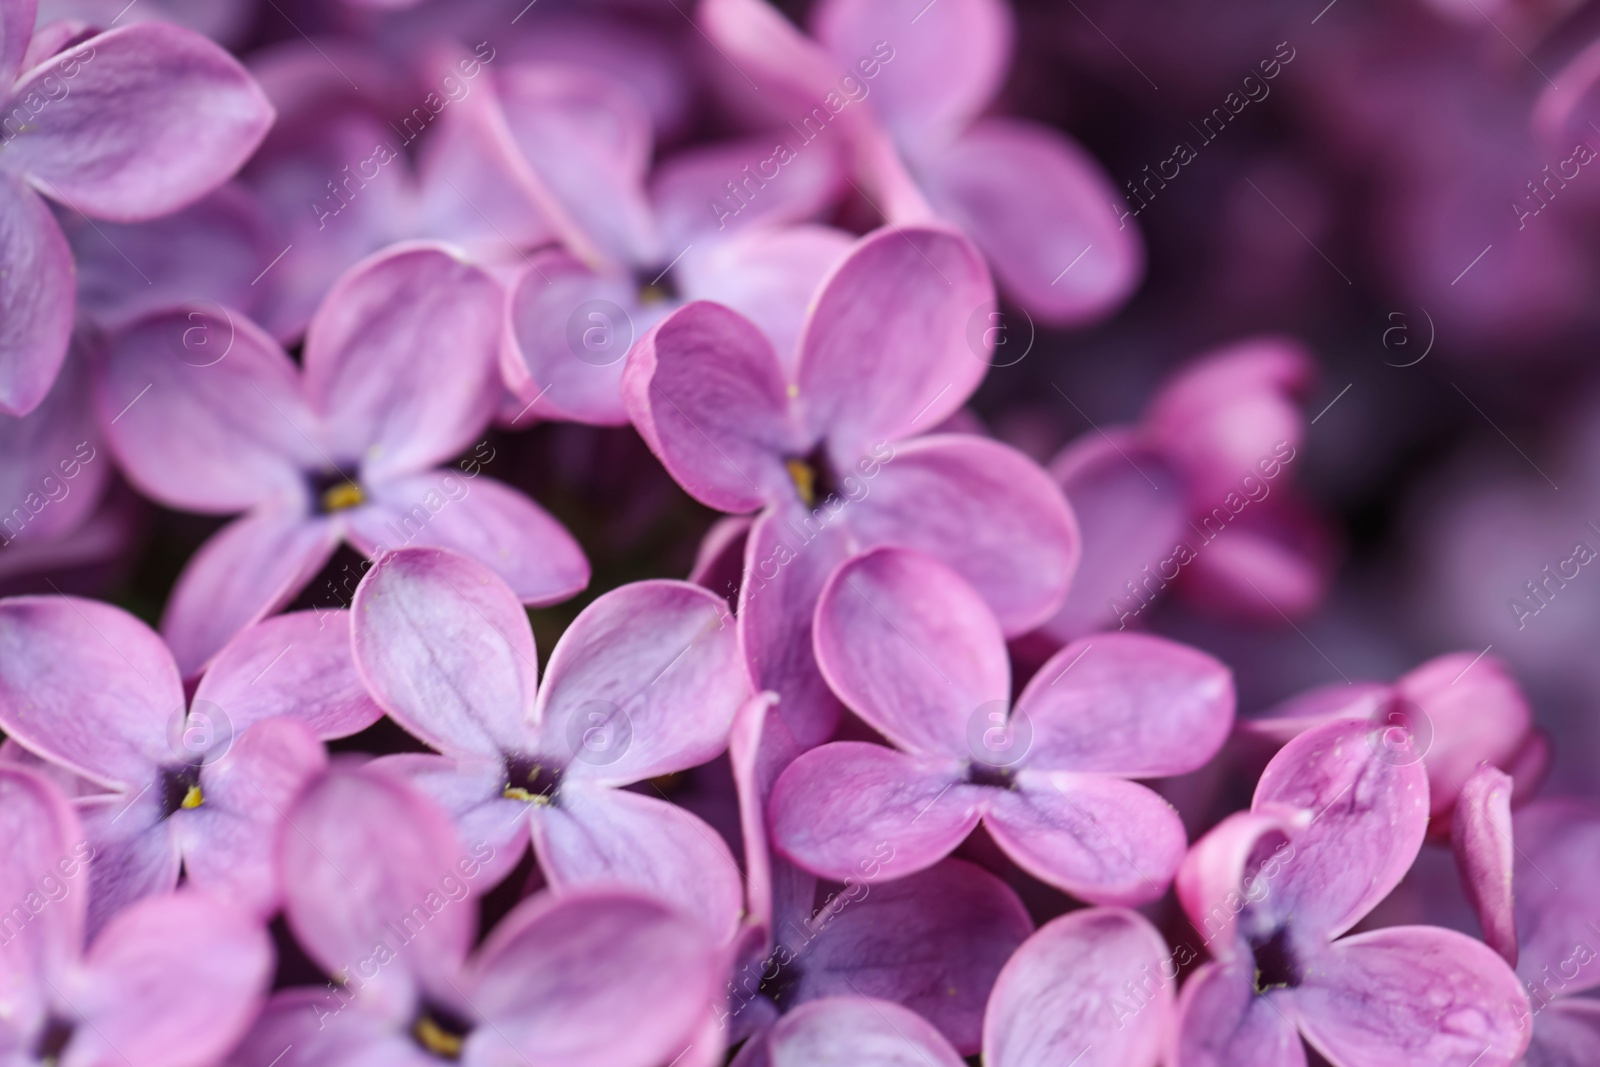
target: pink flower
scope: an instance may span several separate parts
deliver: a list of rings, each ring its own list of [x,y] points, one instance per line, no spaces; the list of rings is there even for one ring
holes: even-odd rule
[[[897,862],[880,877],[897,877],[927,867],[951,851],[982,821],[993,839],[1021,868],[1043,881],[1090,902],[1128,904],[1150,901],[1164,893],[1186,850],[1185,832],[1176,812],[1161,796],[1128,779],[1168,777],[1200,768],[1219,749],[1233,723],[1232,675],[1212,657],[1162,639],[1136,634],[1100,634],[1069,646],[1043,665],[1012,706],[1010,669],[1002,633],[975,590],[933,558],[903,550],[878,548],[843,565],[825,586],[816,611],[816,656],[839,699],[896,747],[846,741],[827,744],[799,756],[778,778],[771,799],[770,823],[775,848],[808,870],[828,878],[860,877],[855,865],[879,841],[892,842]]]
[[[374,256],[348,273],[324,300],[308,332],[300,367],[244,316],[176,309],[144,318],[114,338],[96,396],[103,430],[124,471],[144,492],[169,506],[212,513],[247,512],[218,533],[190,560],[168,602],[162,628],[186,676],[193,675],[236,631],[284,605],[310,581],[344,540],[369,556],[407,544],[450,546],[491,563],[527,603],[565,600],[587,584],[590,570],[579,546],[558,522],[530,499],[481,474],[485,430],[502,395],[495,359],[500,333],[501,291],[488,275],[436,246],[408,245]],[[477,442],[479,446],[458,471],[438,467]]]

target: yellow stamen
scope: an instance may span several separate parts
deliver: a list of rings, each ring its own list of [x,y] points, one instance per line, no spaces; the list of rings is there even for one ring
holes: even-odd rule
[[[330,512],[348,509],[363,504],[366,498],[361,488],[352,482],[346,481],[334,485],[323,492],[321,502],[324,510]]]
[[[524,788],[513,786],[507,786],[503,792],[503,798],[519,800],[538,805],[548,805],[552,799],[546,794],[542,793],[536,794]]]
[[[650,306],[662,303],[670,298],[670,294],[666,288],[652,283],[641,287],[638,294],[638,301],[645,306]]]
[[[201,789],[197,784],[189,786],[183,799],[181,802],[180,807],[184,809],[193,809],[199,807],[203,802],[203,794]]]
[[[816,474],[808,464],[802,460],[790,458],[785,461],[786,468],[804,504],[809,507],[815,504],[815,492]]]
[[[463,1047],[462,1038],[443,1029],[429,1017],[425,1016],[414,1025],[413,1033],[419,1043],[430,1052],[440,1056],[452,1059],[459,1058]]]

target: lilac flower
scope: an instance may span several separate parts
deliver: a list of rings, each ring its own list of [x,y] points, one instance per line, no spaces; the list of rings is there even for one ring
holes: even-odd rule
[[[6,557],[27,546],[60,542],[88,521],[103,497],[111,472],[109,457],[105,457],[87,393],[88,375],[84,360],[75,351],[41,403],[28,415],[17,417],[0,414],[0,566]]]
[[[1078,536],[1071,510],[1041,469],[1006,445],[969,435],[912,436],[956,411],[983,377],[988,348],[981,309],[993,298],[987,272],[970,242],[940,227],[877,230],[860,240],[817,290],[794,353],[779,351],[748,319],[715,304],[697,301],[671,314],[635,345],[623,378],[624,398],[636,427],[676,481],[707,506],[734,513],[762,510],[748,532],[738,614],[741,638],[757,687],[781,694],[780,712],[802,744],[814,744],[829,735],[839,710],[813,664],[809,630],[817,592],[838,563],[864,548],[891,543],[923,549],[949,562],[981,591],[1008,635],[1028,631],[1058,609],[1077,562]]]
[[[848,1064],[867,1067],[961,1067],[965,1062],[944,1037],[924,1018],[897,1004],[858,996],[834,996],[807,1003],[783,1018],[767,1032],[749,1041],[734,1059],[732,1067],[796,1067],[813,1064]]]
[[[1105,315],[1128,296],[1141,276],[1144,256],[1136,231],[1112,209],[1118,195],[1092,157],[1058,131],[1028,121],[980,117],[1006,77],[1015,30],[1004,0],[966,0],[929,7],[918,0],[826,0],[813,10],[811,24],[818,44],[806,39],[764,0],[712,0],[700,6],[699,21],[711,38],[766,90],[776,90],[779,104],[804,147],[837,121],[869,200],[889,222],[902,225],[940,218],[962,226],[984,251],[1007,293],[1031,315],[1055,325],[1082,323]]]
[[[1393,740],[1364,722],[1336,721],[1313,728],[1287,743],[1262,774],[1250,811],[1231,816],[1195,845],[1178,877],[1178,893],[1192,924],[1205,934],[1214,959],[1190,975],[1180,995],[1171,1057],[1173,1067],[1305,1063],[1301,1036],[1335,1067],[1365,1067],[1398,1062],[1485,1067],[1517,1063],[1528,1039],[1519,1019],[1527,1013],[1526,999],[1512,970],[1484,944],[1450,930],[1427,926],[1400,926],[1343,936],[1395,887],[1411,865],[1424,839],[1428,807],[1427,777],[1419,761],[1396,757]]]
[[[156,23],[132,25],[77,41],[57,26],[33,34],[36,0],[0,0],[0,259],[8,264],[0,283],[0,412],[23,415],[41,403],[63,362],[73,321],[74,284],[72,254],[42,195],[89,216],[117,221],[144,220],[176,210],[220,184],[251,154],[272,121],[272,110],[254,83],[233,57],[191,31]]]
[[[136,1064],[142,1067],[199,1067],[216,1062],[249,1027],[271,979],[272,951],[269,939],[248,913],[222,900],[191,890],[144,899],[118,914],[86,944],[84,864],[93,852],[68,801],[44,778],[16,767],[0,766],[0,832],[7,845],[0,857],[0,906],[5,909],[5,936],[0,942],[0,965],[5,976],[0,1015],[0,1046],[10,1064]]]
[[[776,776],[800,751],[766,695],[745,704],[735,721],[730,748],[743,825],[748,892],[746,930],[717,1020],[733,1042],[766,1030],[777,1016],[825,996],[869,996],[915,1010],[964,1054],[975,1054],[981,1046],[983,1009],[1002,966],[1034,928],[1017,894],[992,874],[962,860],[944,859],[926,870],[880,884],[868,884],[879,875],[894,877],[897,852],[890,841],[878,841],[838,890],[817,903],[818,879],[768,852],[764,803]]]
[[[1186,834],[1175,810],[1156,793],[1127,779],[1174,776],[1202,767],[1224,742],[1233,720],[1232,675],[1213,658],[1169,641],[1136,634],[1100,634],[1065,648],[1042,667],[1012,706],[1009,662],[1002,633],[975,590],[933,558],[900,549],[877,549],[844,564],[827,583],[816,610],[816,655],[838,697],[897,747],[848,741],[830,743],[801,755],[777,778],[769,818],[776,849],[815,874],[836,879],[850,875],[878,841],[892,842],[896,864],[882,876],[894,877],[925,868],[954,849],[981,821],[1001,849],[1032,876],[1094,903],[1141,903],[1161,896],[1184,855]]]
[[[302,368],[243,316],[193,315],[180,308],[143,319],[114,339],[96,398],[103,429],[123,468],[140,489],[169,506],[215,513],[248,512],[207,541],[186,567],[166,607],[162,628],[186,677],[199,669],[232,634],[286,603],[312,578],[343,540],[370,556],[405,544],[448,545],[489,562],[531,604],[569,598],[589,581],[588,565],[573,538],[540,506],[472,468],[467,475],[437,467],[471,445],[485,429],[502,394],[495,364],[501,292],[487,274],[434,246],[402,246],[372,258],[348,273],[325,299],[308,332]]]
[[[10,737],[38,755],[108,790],[76,801],[96,853],[89,916],[94,931],[132,900],[171,890],[183,870],[189,882],[264,915],[276,908],[280,884],[271,860],[271,837],[284,809],[302,784],[327,759],[317,738],[338,738],[365,728],[382,714],[366,695],[350,659],[346,613],[297,613],[268,620],[243,632],[222,651],[189,700],[168,647],[142,623],[113,606],[69,597],[18,597],[0,601],[0,724]]]
[[[1332,684],[1309,690],[1240,725],[1241,731],[1280,744],[1315,726],[1338,720],[1361,719],[1398,728],[1400,734],[1384,734],[1393,741],[1407,735],[1428,772],[1430,798],[1430,834],[1450,834],[1450,815],[1467,780],[1485,763],[1515,771],[1518,799],[1531,794],[1540,782],[1550,759],[1549,740],[1535,726],[1527,698],[1499,658],[1485,654],[1463,652],[1434,657],[1388,684],[1366,682]]]
[[[1200,357],[1176,373],[1152,399],[1139,426],[1086,433],[1052,460],[1051,471],[1073,505],[1082,527],[1085,558],[1064,608],[1044,629],[1061,643],[1115,622],[1122,628],[1137,622],[1143,610],[1173,582],[1196,603],[1217,613],[1274,622],[1309,612],[1320,603],[1331,577],[1327,538],[1289,489],[1288,470],[1305,435],[1305,421],[1294,399],[1309,388],[1315,365],[1299,344],[1278,337],[1245,341]]]
[[[278,992],[230,1061],[236,1067],[307,1067],[339,1061],[421,1066],[456,1059],[470,1067],[518,1063],[560,1064],[572,1067],[659,1067],[683,1049],[717,980],[721,958],[701,926],[656,900],[614,889],[526,899],[503,920],[469,959],[478,917],[472,893],[484,883],[484,845],[464,853],[445,814],[414,791],[370,765],[336,767],[305,793],[288,817],[295,831],[282,834],[280,864],[298,875],[287,888],[286,916],[298,943],[332,979],[325,988],[294,988]]]
[[[703,764],[724,749],[733,715],[749,689],[722,601],[699,587],[672,581],[637,582],[601,596],[576,618],[552,652],[543,686],[538,684],[534,638],[517,596],[491,571],[467,558],[432,549],[404,549],[381,558],[356,590],[352,635],[356,662],[376,700],[398,723],[444,755],[399,755],[381,761],[444,805],[467,840],[484,839],[497,850],[496,878],[515,866],[529,831],[544,874],[557,891],[597,884],[619,884],[645,890],[692,911],[723,939],[732,934],[741,902],[737,868],[725,843],[695,815],[646,793],[616,788]]]

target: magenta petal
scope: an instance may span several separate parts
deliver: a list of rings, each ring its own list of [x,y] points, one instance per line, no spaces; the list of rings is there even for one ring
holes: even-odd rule
[[[852,459],[879,443],[930,428],[961,407],[986,372],[988,349],[968,339],[972,317],[994,300],[993,286],[980,253],[955,230],[932,226],[882,228],[863,237],[821,285],[801,335],[797,402],[809,429],[827,435],[833,452]]]
[[[1287,1004],[1287,996],[1280,991],[1255,995],[1252,970],[1248,962],[1230,965],[1208,962],[1187,978],[1179,998],[1170,1059],[1174,1067],[1306,1067],[1307,1061],[1303,1044],[1295,1026],[1277,1004]]]
[[[902,749],[912,753],[977,758],[990,754],[978,742],[987,730],[1008,721],[1011,679],[1004,638],[983,600],[960,576],[930,556],[895,548],[879,548],[840,565],[826,585],[817,604],[814,637],[818,664],[834,692],[857,714]]]
[[[246,514],[219,530],[191,558],[175,584],[161,619],[161,631],[185,677],[193,676],[240,631],[286,604],[318,573],[339,545],[339,528],[334,522],[306,518],[296,510],[269,509]]]
[[[1432,733],[1432,743],[1425,755],[1434,815],[1447,814],[1468,779],[1484,761],[1507,767],[1532,730],[1532,708],[1503,662],[1495,656],[1464,652],[1435,657],[1402,676],[1394,685],[1399,695],[1422,710]]]
[[[1237,919],[1246,909],[1246,902],[1257,903],[1271,890],[1271,878],[1294,857],[1293,841],[1310,823],[1313,812],[1279,805],[1264,805],[1260,811],[1237,812],[1223,819],[1190,848],[1177,874],[1175,888],[1192,927],[1201,934],[1212,957],[1230,963],[1244,947]]]
[[[1305,732],[1288,743],[1266,766],[1256,789],[1252,808],[1259,810],[1270,803],[1312,810],[1314,820],[1295,842],[1295,859],[1283,872],[1265,903],[1278,916],[1294,915],[1301,929],[1332,938],[1349,929],[1392,890],[1410,867],[1422,843],[1427,826],[1428,790],[1424,767],[1410,746],[1390,747],[1386,734],[1364,721],[1339,721]]]
[[[666,904],[625,892],[595,892],[560,896],[545,895],[524,902],[498,926],[483,947],[468,976],[472,1004],[486,1022],[468,1040],[462,1060],[471,1067],[518,1062],[564,1067],[655,1067],[682,1053],[719,981],[719,954],[703,930]],[[507,1057],[508,1047],[521,1055]]]
[[[705,504],[723,511],[742,512],[757,509],[778,493],[792,491],[782,457],[803,453],[805,443],[791,422],[783,376],[772,344],[755,325],[729,309],[707,302],[695,302],[675,311],[634,344],[623,377],[623,400],[638,431],[680,485]]]
[[[895,861],[890,871],[878,871],[884,877],[901,877],[932,865],[956,847],[978,823],[991,791],[961,784],[961,762],[955,757],[921,757],[862,742],[833,742],[802,754],[779,776],[770,800],[769,818],[774,848],[801,866],[822,877],[871,881],[878,876],[867,876],[877,850],[887,844],[893,846]]]
[[[1594,896],[1590,888],[1595,882],[1600,851],[1600,811],[1586,801],[1538,799],[1519,810],[1514,817],[1516,851],[1514,904],[1520,941],[1519,972],[1537,981],[1545,974],[1561,974],[1567,983],[1561,992],[1567,995],[1600,986],[1600,968],[1588,965],[1572,975],[1575,946],[1593,946]]]
[[[71,249],[47,206],[38,196],[8,175],[0,171],[0,260],[9,265],[0,280],[0,413],[20,416],[33,410],[45,398],[65,358],[72,326],[76,287]]]
[[[1302,616],[1314,610],[1325,596],[1332,578],[1333,543],[1317,519],[1285,489],[1281,488],[1282,495],[1243,511],[1228,525],[1228,536],[1200,542],[1180,590],[1190,602],[1204,605],[1215,612],[1270,622]],[[1217,525],[1216,512],[1229,513],[1223,496],[1199,520],[1208,530]],[[1260,479],[1238,483],[1253,492],[1267,483]],[[1246,498],[1234,493],[1230,499],[1241,501]]]
[[[781,126],[767,136],[757,135],[695,147],[676,153],[658,164],[651,177],[651,191],[666,248],[676,250],[700,238],[732,234],[755,227],[783,234],[786,224],[801,223],[823,215],[844,184],[840,159],[826,138],[807,146],[806,152],[790,154],[786,163],[776,164],[780,145],[787,146]],[[729,195],[725,184],[733,179],[742,196]],[[770,162],[782,169],[762,177]]]
[[[729,737],[729,757],[737,793],[746,880],[746,923],[757,932],[755,954],[766,952],[775,938],[784,934],[775,927],[792,917],[804,921],[811,917],[816,879],[770,852],[765,805],[778,775],[802,751],[774,708],[775,695],[767,691],[749,699],[737,714]]]
[[[537,685],[537,655],[526,613],[514,593],[482,564],[450,552],[418,548],[389,553],[374,565],[358,588],[352,606],[352,639],[356,663],[372,694],[396,721],[431,745],[454,756],[474,755],[497,761],[503,753],[520,753],[527,745]]]
[[[826,996],[867,996],[908,1007],[933,1024],[962,1054],[976,1054],[982,1042],[985,1005],[1003,965],[1034,930],[1032,922],[1016,893],[991,873],[966,862],[949,858],[907,878],[896,878],[893,850],[885,847],[877,857],[892,880],[869,887],[853,882],[822,906],[817,937],[799,951],[799,979],[793,995],[798,1002]]]
[[[1529,1039],[1527,1002],[1519,979],[1486,945],[1458,933],[1434,927],[1392,927],[1341,939],[1314,962],[1312,975],[1291,994],[1306,1038],[1340,1067],[1387,1067],[1397,1062],[1503,1067],[1518,1063]]]
[[[6,862],[0,865],[0,893],[25,909],[64,886],[66,892],[47,907],[40,906],[19,929],[13,921],[0,948],[6,979],[2,987],[8,1008],[22,1016],[44,1005],[27,1003],[28,997],[43,993],[42,980],[61,976],[82,949],[89,877],[85,865],[93,850],[84,840],[77,816],[61,792],[40,774],[14,766],[0,767],[0,830],[7,844]]]
[[[123,470],[143,492],[170,506],[211,513],[231,513],[270,501],[280,507],[297,507],[305,498],[305,473],[327,466],[316,442],[320,434],[302,398],[297,368],[274,341],[241,314],[204,308],[166,310],[137,321],[111,340],[95,395],[100,424]]]
[[[1120,220],[1116,206],[1123,201],[1095,158],[1053,128],[1011,119],[982,119],[946,149],[928,153],[923,165],[931,201],[943,214],[962,225],[992,262],[1002,288],[1039,321],[1061,327],[1103,317],[1128,298],[1143,275],[1144,253],[1137,229]]]
[[[846,519],[865,545],[889,544],[918,549],[940,559],[968,581],[986,601],[1008,637],[1024,633],[1047,621],[1061,606],[1079,562],[1080,540],[1076,520],[1061,491],[1040,467],[1018,451],[995,441],[967,434],[937,434],[897,444]]]
[[[810,1067],[823,1064],[849,1064],[853,1067],[962,1067],[963,1059],[928,1021],[913,1012],[894,1003],[857,996],[838,996],[810,1002],[783,1017],[768,1033],[756,1039],[738,1056],[739,1067]]]
[[[317,738],[336,739],[361,731],[383,715],[357,673],[350,646],[350,612],[324,609],[268,618],[238,634],[217,656],[195,690],[194,703],[208,702],[224,709],[235,737],[253,722],[275,716],[289,716],[309,726]]]
[[[351,541],[374,557],[388,550],[409,546],[447,549],[483,563],[498,574],[524,604],[546,604],[566,600],[584,588],[590,579],[590,568],[581,547],[561,523],[525,494],[487,476],[469,477],[448,468],[404,477],[371,487],[373,507],[353,511],[348,521]]]
[[[1196,649],[1154,636],[1113,632],[1084,637],[1061,650],[1041,667],[1017,700],[1019,715],[1026,715],[1032,730],[1032,745],[1026,755],[1028,765],[1042,769],[1093,772],[1140,778],[1168,777],[1193,771],[1211,760],[1227,738],[1233,724],[1235,695],[1231,671],[1219,661]]]
[[[551,885],[560,890],[607,885],[629,887],[694,914],[721,944],[733,935],[743,906],[743,888],[737,865],[726,843],[703,820],[684,809],[649,795],[572,782],[562,788],[556,804],[539,808],[533,819],[534,844]]]
[[[1048,774],[1023,769],[1019,776],[1019,789],[995,790],[984,823],[995,841],[1022,868],[1043,881],[1090,903],[1124,905],[1143,904],[1162,895],[1172,880],[1184,856],[1187,840],[1178,814],[1163,798],[1144,786],[1118,778],[1057,772]]]
[[[709,761],[725,749],[734,714],[749,695],[749,683],[737,641],[734,620],[721,597],[686,582],[655,580],[628,584],[599,597],[574,620],[553,649],[536,705],[543,751],[572,756],[567,775],[617,785],[680,771]]]
[[[1091,908],[1068,914],[1042,927],[1016,952],[999,976],[985,1016],[983,1060],[990,1067],[1048,1067],[1075,1062],[1085,1067],[1153,1067],[1159,1059],[1173,1013],[1176,967],[1161,936],[1140,914],[1118,909]],[[1127,997],[1126,982],[1141,993],[1138,1000]]]
[[[498,368],[503,292],[485,271],[458,258],[443,246],[413,244],[393,247],[354,266],[330,290],[307,328],[304,356],[305,388],[311,407],[326,419],[333,462],[359,461],[363,478],[380,481],[442,463],[472,443],[488,424],[502,393]]]
[[[0,724],[8,734],[32,750],[104,785],[145,784],[156,767],[173,761],[167,728],[182,717],[185,704],[182,684],[167,648],[156,634],[136,618],[108,604],[74,597],[14,597],[0,602]]]
[[[95,37],[44,62],[24,74],[12,91],[13,98],[34,93],[51,95],[47,83],[68,85],[68,92],[51,100],[35,119],[38,129],[8,145],[6,167],[27,177],[43,193],[87,214],[119,221],[136,221],[169,213],[202,196],[226,180],[254,151],[274,119],[273,110],[257,84],[231,55],[195,33],[168,24],[151,22],[131,25]]]
[[[90,947],[71,1001],[84,1019],[68,1053],[74,1061],[86,1063],[168,1063],[175,1067],[216,1062],[242,1037],[259,1011],[272,978],[273,948],[265,931],[248,912],[195,891],[181,892],[136,903],[112,919]],[[173,996],[175,987],[184,989],[183,996]]]
[[[1392,699],[1393,687],[1381,683],[1359,682],[1348,684],[1341,682],[1315,687],[1278,704],[1259,716],[1239,721],[1238,728],[1241,732],[1270,740],[1279,746],[1309,729],[1343,719],[1369,719],[1376,715]]]
[[[1512,779],[1493,766],[1484,766],[1463,785],[1451,821],[1452,843],[1464,890],[1478,915],[1485,942],[1514,967],[1517,960],[1517,934],[1513,910],[1513,850],[1511,808]]]

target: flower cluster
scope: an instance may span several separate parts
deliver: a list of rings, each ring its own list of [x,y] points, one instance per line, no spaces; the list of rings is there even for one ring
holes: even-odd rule
[[[979,0],[552,0],[0,1],[0,1058],[19,1067],[517,1067],[962,1067],[1540,1067],[1600,1063],[1599,807],[1583,763],[1595,729],[1561,702],[1600,677],[1533,643],[1478,652],[1469,595],[1507,568],[1473,558],[1472,523],[1419,566],[1386,568],[1359,473],[1423,445],[1322,437],[1346,363],[1303,312],[1305,250],[1239,223],[1211,265],[1178,267],[1162,212],[1212,213],[1236,175],[1353,289],[1323,249],[1336,199],[1287,159],[1239,161],[1272,122],[1350,150],[1339,163],[1393,226],[1406,309],[1382,320],[1381,351],[1426,297],[1492,374],[1497,343],[1530,320],[1516,263],[1577,263],[1600,196],[1585,186],[1600,45],[1578,53],[1517,120],[1553,156],[1485,243],[1518,242],[1448,295],[1437,282],[1455,216],[1359,169],[1379,155],[1429,170],[1387,98],[1360,80],[1390,28],[1427,18],[1436,77],[1405,90],[1475,169],[1449,195],[1513,168],[1444,119],[1436,88],[1479,82],[1451,0],[1406,15],[1358,13],[1359,33],[1223,6],[1228,46],[1163,6]],[[1586,572],[1564,566],[1508,590],[1516,634],[1558,631],[1554,616],[1589,605]],[[1137,55],[1204,124],[1138,181],[1111,178],[1174,143]],[[1531,50],[1571,5],[1494,4]],[[1550,337],[1585,327],[1568,287],[1531,295]],[[1572,501],[1540,505],[1592,559]],[[1479,507],[1472,481],[1418,499]],[[1131,116],[1144,125],[1118,145],[1098,129]],[[1324,649],[1384,679],[1353,681]],[[1402,593],[1434,606],[1399,622]]]

